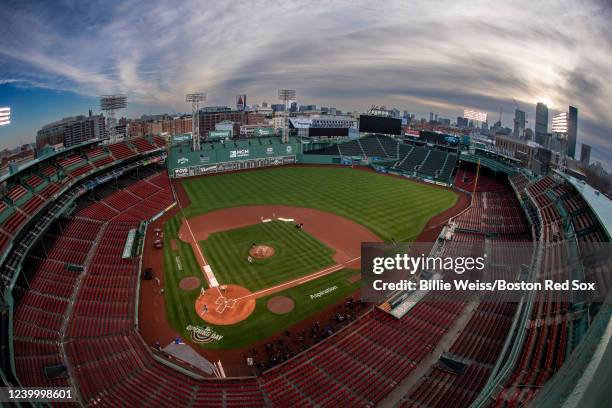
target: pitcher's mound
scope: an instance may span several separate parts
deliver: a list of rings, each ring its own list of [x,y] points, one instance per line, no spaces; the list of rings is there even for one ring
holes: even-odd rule
[[[257,259],[263,259],[271,257],[275,254],[275,252],[274,248],[266,245],[256,245],[250,248],[249,252],[250,256],[251,256]]]
[[[275,296],[268,300],[267,307],[269,311],[275,314],[286,314],[293,310],[295,305],[293,299],[285,296]]]
[[[180,280],[179,285],[180,289],[187,291],[190,291],[199,288],[201,283],[200,284],[200,279],[196,277],[187,277]]]

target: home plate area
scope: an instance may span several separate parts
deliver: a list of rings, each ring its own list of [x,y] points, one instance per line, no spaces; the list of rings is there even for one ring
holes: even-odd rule
[[[218,305],[216,309],[217,313],[222,314],[228,307],[229,309],[233,308],[236,303],[236,299],[228,299],[224,297],[220,296],[215,300],[215,304]]]
[[[196,301],[195,306],[196,312],[201,319],[208,323],[216,325],[230,325],[235,324],[248,318],[255,309],[256,301],[253,297],[249,296],[252,292],[246,288],[236,285],[229,284],[202,290]]]

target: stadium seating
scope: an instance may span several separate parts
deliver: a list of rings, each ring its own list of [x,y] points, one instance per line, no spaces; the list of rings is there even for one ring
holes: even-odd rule
[[[57,164],[65,170],[72,169],[82,165],[85,163],[85,160],[81,157],[75,154],[73,154],[57,161]]]
[[[390,137],[379,135],[370,135],[359,139],[352,140],[318,149],[307,152],[307,154],[332,155],[337,156],[358,156],[366,158],[377,158],[382,160],[397,159],[398,142]]]
[[[38,210],[44,203],[44,199],[42,198],[38,195],[35,195],[23,205],[21,206],[22,210],[26,212],[27,214],[31,215],[38,211]]]
[[[38,175],[34,174],[29,177],[25,180],[25,183],[31,188],[36,191],[42,187],[44,187],[45,183]]]
[[[367,157],[376,157],[384,159],[396,157],[395,151],[391,150],[392,154],[388,154],[386,150],[376,135],[370,135],[357,140],[360,145],[361,145],[362,149]]]
[[[95,167],[88,163],[86,163],[81,166],[77,167],[73,169],[67,173],[70,177],[75,178],[85,174],[90,171],[94,169],[94,168]]]
[[[57,171],[57,170],[55,167],[51,166],[46,166],[48,167],[44,167],[41,171],[45,176],[51,179],[56,179]]]
[[[30,196],[25,188],[20,185],[15,185],[6,192],[6,197],[13,203],[18,205],[24,201],[24,199]]]
[[[106,152],[102,146],[96,146],[84,152],[88,159],[93,162],[101,159],[108,156],[107,152]]]
[[[136,152],[131,149],[126,143],[122,142],[121,143],[117,143],[109,145],[108,147],[112,154],[116,160],[122,160],[136,155]]]
[[[153,141],[157,147],[165,147],[166,145],[166,140],[163,138],[159,136],[155,136],[155,135],[151,137]]]
[[[16,211],[4,221],[2,225],[2,229],[6,232],[12,235],[20,228],[27,218],[21,211]]]
[[[105,157],[99,159],[92,163],[97,168],[103,167],[112,163],[115,161],[113,157],[109,156],[105,156]]]
[[[138,139],[134,139],[130,140],[130,143],[135,147],[138,152],[142,153],[153,150],[158,148],[158,146],[156,146],[150,143],[147,139],[143,138],[136,138]]]
[[[31,278],[17,307],[15,318],[15,362],[18,375],[25,385],[62,386],[77,384],[86,405],[115,406],[149,405],[206,407],[211,406],[375,406],[426,361],[440,345],[445,334],[457,331],[457,321],[466,308],[464,302],[423,299],[399,319],[377,308],[292,359],[265,372],[261,377],[226,381],[195,380],[157,362],[135,329],[135,293],[138,281],[138,258],[122,258],[127,233],[172,204],[173,197],[166,172],[129,185],[93,203],[80,203],[76,215],[61,226],[61,233],[46,233],[44,252],[29,256]],[[560,237],[545,246],[542,270],[551,275],[568,251],[561,222],[565,216],[576,232],[580,255],[594,252],[603,238],[597,219],[580,196],[559,180],[545,178],[534,182],[516,175],[510,177],[514,192],[500,181],[482,175],[469,209],[453,219],[454,236],[441,247],[443,256],[457,250],[456,242],[480,245],[493,240],[529,240],[532,233],[517,197],[523,192],[540,215],[544,237]],[[397,406],[470,406],[484,385],[507,338],[517,304],[480,302],[444,353],[465,363],[464,371],[451,369],[440,361],[428,364],[426,374],[406,393]],[[564,299],[548,294],[537,296],[518,364],[495,398],[494,406],[524,405],[563,364],[569,341],[568,303]],[[398,145],[399,157],[396,167],[434,177],[451,177],[457,161],[457,155],[416,146]],[[51,195],[59,190],[59,184],[51,183],[19,207],[0,227],[0,251],[14,231]],[[345,154],[359,151],[369,157],[388,153],[394,146],[377,135],[332,147]],[[42,370],[48,365],[71,365],[71,382],[66,375],[48,379]],[[610,271],[597,267],[585,270],[585,275],[610,285]],[[126,143],[109,148],[117,161],[135,154]],[[471,191],[475,174],[460,168],[462,186]],[[150,142],[131,142],[140,153],[154,146]],[[66,264],[86,265],[83,273],[71,270]],[[8,202],[0,202],[0,212],[12,210]],[[41,183],[24,182],[34,189]],[[68,163],[74,177],[77,166]],[[164,141],[152,138],[157,147]],[[24,199],[15,191],[18,201]],[[501,252],[500,257],[513,255]]]
[[[421,147],[413,146],[409,153],[405,156],[399,160],[401,160],[397,167],[403,170],[411,172],[419,170],[427,157],[430,151],[431,150]],[[400,154],[402,153],[400,150]]]

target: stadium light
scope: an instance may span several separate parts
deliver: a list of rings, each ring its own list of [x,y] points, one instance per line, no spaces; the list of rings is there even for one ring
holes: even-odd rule
[[[296,96],[296,91],[291,89],[278,89],[278,98],[283,101],[285,108],[283,113],[285,120],[284,119],[283,136],[283,141],[287,144],[289,141],[288,135],[287,118],[287,110],[288,112],[287,103],[291,100],[295,100]]]
[[[200,142],[199,119],[198,115],[199,111],[199,102],[207,100],[207,95],[203,92],[198,93],[191,93],[186,95],[185,102],[192,104],[192,147],[194,151],[200,150]]]
[[[0,126],[8,125],[12,122],[10,120],[11,112],[11,108],[9,107],[0,107]]]
[[[486,113],[468,109],[466,109],[465,108],[463,117],[472,120],[476,121],[483,122],[483,123],[487,121],[487,115]]]
[[[551,129],[553,133],[567,133],[568,131],[568,116],[567,112],[563,112],[554,116],[552,120],[552,129]]]
[[[109,130],[109,136],[111,143],[115,142],[115,111],[117,110],[126,108],[127,104],[127,96],[122,94],[117,94],[113,95],[100,95],[100,105],[101,111],[106,112],[108,116]]]

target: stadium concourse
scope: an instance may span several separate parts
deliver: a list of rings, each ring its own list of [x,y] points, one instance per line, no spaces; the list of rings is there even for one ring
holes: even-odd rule
[[[78,405],[110,406],[262,407],[267,406],[470,406],[519,406],[529,403],[574,355],[581,356],[580,340],[595,338],[592,328],[605,316],[603,305],[572,304],[565,298],[539,294],[524,301],[488,302],[438,301],[427,295],[399,317],[393,314],[393,299],[375,307],[365,306],[358,317],[330,335],[321,335],[309,347],[271,365],[264,361],[250,377],[214,379],[175,360],[167,360],[142,339],[138,327],[155,328],[138,319],[138,289],[140,284],[141,246],[147,222],[172,210],[176,200],[173,183],[163,165],[165,154],[163,139],[141,138],[115,144],[82,146],[42,160],[9,180],[0,208],[0,261],[2,265],[2,329],[10,329],[2,339],[2,376],[21,386],[74,386],[78,391]],[[470,205],[451,215],[447,212],[430,221],[420,238],[435,237],[434,248],[442,254],[457,254],[460,242],[489,247],[496,242],[530,242],[538,247],[537,265],[542,275],[553,274],[560,258],[579,255],[585,276],[609,288],[611,272],[606,265],[586,263],[589,255],[601,250],[610,239],[606,226],[586,197],[570,180],[558,174],[532,179],[518,171],[508,176],[474,167],[452,154],[438,154],[424,146],[406,149],[403,156],[390,167],[397,168],[410,160],[410,172],[429,172],[432,178],[447,177],[446,165],[451,161],[455,188],[471,195]],[[354,146],[362,150],[375,144],[369,139]],[[379,137],[378,142],[386,154],[389,145]],[[450,234],[447,239],[439,235],[440,227]],[[426,164],[429,160],[436,162],[435,171]],[[148,307],[144,295],[139,308]]]

